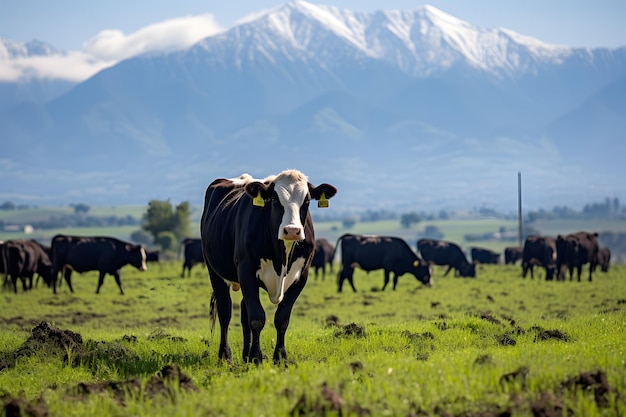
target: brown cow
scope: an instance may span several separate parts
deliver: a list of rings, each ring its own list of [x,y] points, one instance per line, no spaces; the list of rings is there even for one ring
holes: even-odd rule
[[[546,272],[546,280],[553,280],[556,268],[557,252],[556,242],[554,238],[541,236],[528,236],[525,242],[522,257],[522,277],[525,278],[529,269],[531,274],[531,278],[534,278],[533,273],[533,269],[534,265],[543,266]]]

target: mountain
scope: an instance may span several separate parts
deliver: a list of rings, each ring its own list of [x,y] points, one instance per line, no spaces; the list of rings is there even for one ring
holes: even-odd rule
[[[151,198],[185,200],[200,205],[206,185],[216,176],[235,176],[247,171],[258,178],[288,168],[300,168],[314,182],[331,182],[341,190],[333,202],[342,210],[376,209],[419,210],[479,207],[516,208],[517,171],[523,171],[526,204],[530,207],[580,204],[610,196],[626,198],[626,186],[616,179],[626,171],[621,167],[623,119],[626,49],[579,49],[550,45],[505,29],[481,29],[428,5],[409,10],[362,13],[294,0],[179,52],[139,56],[120,62],[50,100],[12,106],[0,114],[0,136],[6,138],[1,177],[0,198],[44,202],[84,202],[90,204],[144,204]],[[602,134],[602,147],[595,146],[596,134]]]
[[[12,107],[26,103],[42,103],[60,95],[68,91],[76,83],[57,79],[39,78],[32,74],[18,81],[9,81],[0,74],[0,111],[8,110]],[[17,62],[21,59],[31,57],[43,57],[62,53],[50,44],[37,40],[25,43],[21,43],[7,39],[0,38],[0,60],[4,60]]]

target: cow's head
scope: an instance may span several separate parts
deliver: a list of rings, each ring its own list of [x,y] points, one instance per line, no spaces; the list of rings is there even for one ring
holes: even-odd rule
[[[145,249],[140,245],[134,245],[126,244],[126,250],[130,255],[130,264],[136,268],[141,271],[147,271],[147,266],[146,262],[147,256]]]
[[[414,269],[413,273],[418,280],[423,284],[428,286],[432,286],[432,269],[431,264],[421,259],[418,259],[413,262]]]
[[[475,278],[476,276],[476,265],[473,261],[472,263],[463,263],[461,264],[459,272],[462,277],[466,277]]]
[[[274,177],[270,177],[264,181],[253,181],[245,185],[245,190],[248,195],[253,198],[254,205],[261,209],[271,210],[271,224],[276,233],[279,240],[294,242],[306,239],[304,225],[308,211],[310,200],[322,200],[330,199],[336,194],[337,190],[334,186],[327,184],[322,184],[316,187],[309,183],[307,177],[297,170],[287,170]]]

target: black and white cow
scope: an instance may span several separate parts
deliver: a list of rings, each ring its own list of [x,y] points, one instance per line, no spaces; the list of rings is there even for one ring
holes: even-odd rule
[[[120,278],[120,271],[122,267],[129,264],[142,271],[146,271],[146,250],[140,245],[136,245],[110,237],[91,237],[56,235],[52,240],[51,245],[53,272],[53,291],[56,295],[57,275],[61,270],[71,292],[74,292],[71,282],[72,270],[81,273],[88,271],[99,271],[99,279],[96,293],[100,292],[106,273],[113,275],[121,293],[124,294]]]
[[[341,248],[342,268],[338,275],[338,292],[342,291],[343,282],[347,279],[354,292],[356,292],[353,280],[354,269],[357,267],[366,271],[384,269],[384,283],[382,290],[384,291],[390,280],[391,273],[393,273],[393,290],[395,290],[400,276],[406,273],[410,273],[424,285],[431,286],[431,268],[429,264],[418,257],[403,239],[396,237],[369,235],[345,234],[338,238],[336,246]]]
[[[273,359],[275,363],[286,362],[285,337],[292,309],[296,300],[306,284],[314,249],[315,236],[309,209],[310,199],[318,200],[318,207],[328,206],[328,199],[336,194],[336,188],[328,184],[313,186],[304,174],[296,170],[288,170],[262,180],[255,180],[248,173],[234,179],[215,179],[206,190],[204,208],[201,220],[201,235],[203,251],[213,289],[211,300],[212,321],[218,316],[221,333],[218,355],[231,364],[232,355],[228,340],[228,328],[232,312],[230,289],[242,291],[241,320],[243,335],[243,361],[259,363],[264,359],[260,344],[260,336],[266,321],[266,316],[259,297],[259,291],[262,287],[267,293],[270,301],[278,306],[273,320],[277,335]]]

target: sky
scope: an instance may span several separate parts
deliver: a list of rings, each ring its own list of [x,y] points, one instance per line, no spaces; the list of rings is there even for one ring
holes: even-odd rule
[[[245,17],[283,4],[287,0],[240,0],[218,1],[185,0],[167,1],[127,0],[0,0],[0,38],[23,42],[38,39],[66,52],[63,57],[47,58],[45,64],[36,60],[7,60],[0,47],[0,81],[14,80],[27,76],[62,78],[79,81],[121,60],[136,54],[153,50],[173,50],[186,47],[204,38],[229,28]],[[626,45],[626,0],[433,0],[421,2],[404,0],[311,0],[310,3],[332,5],[340,8],[366,12],[394,9],[409,10],[421,5],[430,4],[475,26],[485,28],[503,27],[548,43],[577,47],[605,47],[614,48]]]

